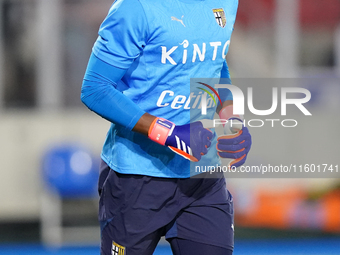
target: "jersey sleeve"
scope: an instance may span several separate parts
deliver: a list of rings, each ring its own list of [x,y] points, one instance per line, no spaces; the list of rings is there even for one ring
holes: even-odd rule
[[[83,81],[81,92],[81,100],[88,108],[109,121],[121,125],[131,131],[140,118],[145,112],[130,99],[118,90],[116,89],[118,81],[123,77],[127,70],[118,68],[107,63],[99,59],[92,53],[87,68]]]
[[[223,84],[232,84],[230,76],[229,68],[226,59],[223,63],[223,66],[221,70],[220,83]],[[233,96],[230,90],[228,89],[218,89],[218,92],[221,98],[221,100],[222,102],[230,100],[233,100]],[[232,12],[232,17],[234,17],[234,23],[232,29],[233,32],[237,13],[239,2],[239,0],[234,0],[231,6]]]
[[[231,81],[230,76],[229,69],[228,65],[226,61],[224,61],[223,66],[221,72],[221,76],[220,83],[223,84],[231,84]],[[229,100],[233,100],[233,98],[232,94],[229,89],[224,89],[220,88],[222,89],[218,89],[218,92],[222,101],[223,102]]]
[[[100,26],[98,38],[93,47],[93,52],[99,59],[119,68],[128,69],[132,63],[141,53],[146,43],[148,35],[148,25],[143,7],[138,0],[116,0],[110,9],[108,15]]]

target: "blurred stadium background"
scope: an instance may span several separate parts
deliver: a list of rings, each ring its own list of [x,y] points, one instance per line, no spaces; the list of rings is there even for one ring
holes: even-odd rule
[[[96,176],[98,157],[109,123],[89,112],[81,103],[79,98],[82,79],[90,52],[97,35],[98,28],[113,0],[0,0],[0,254],[98,254],[99,240],[99,227],[96,219],[97,197],[94,190],[96,182],[79,181],[72,190],[57,191],[48,179],[63,176],[69,167],[79,179]],[[312,93],[311,109],[314,117],[303,125],[304,129],[294,133],[275,133],[274,129],[262,130],[252,129],[254,144],[247,164],[264,163],[280,165],[282,158],[305,164],[317,159],[319,163],[339,164],[339,157],[340,101],[340,0],[240,0],[239,11],[229,53],[227,58],[233,78],[308,78],[315,81],[308,87]],[[262,179],[244,178],[228,180],[228,184],[234,195],[236,227],[235,231],[236,245],[235,254],[340,254],[340,178],[311,179],[301,178],[282,178]],[[154,254],[171,254],[168,245],[162,243]],[[76,181],[69,176],[67,181],[56,181],[59,188]],[[54,170],[55,175],[50,177],[45,168]],[[85,186],[89,192],[80,192]]]

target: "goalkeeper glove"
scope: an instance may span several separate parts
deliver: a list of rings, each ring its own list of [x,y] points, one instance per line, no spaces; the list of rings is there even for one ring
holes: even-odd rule
[[[227,124],[225,124],[224,128],[226,135],[218,137],[217,142],[217,148],[218,154],[221,158],[225,158],[234,159],[229,163],[229,167],[238,167],[244,164],[245,162],[252,143],[251,136],[247,127],[243,126],[242,122],[243,116],[233,115],[233,110],[232,106],[227,106],[222,109],[219,114],[220,118],[223,119],[228,120]]]
[[[187,159],[192,161],[197,162],[201,159],[202,155],[205,155],[208,151],[208,147],[210,147],[213,134],[210,130],[204,128],[201,122],[194,122],[189,124],[176,126],[175,124],[165,119],[160,118],[156,118],[151,125],[149,129],[148,136],[150,139],[162,145],[168,146],[171,150]]]

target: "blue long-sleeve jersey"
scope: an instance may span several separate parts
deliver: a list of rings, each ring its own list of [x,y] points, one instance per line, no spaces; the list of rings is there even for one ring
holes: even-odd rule
[[[83,100],[88,105],[99,105],[93,110],[107,119],[113,122],[107,136],[102,153],[102,159],[113,169],[118,172],[132,174],[141,174],[159,177],[182,178],[190,177],[190,162],[163,146],[157,144],[140,134],[130,131],[144,112],[167,119],[179,125],[189,123],[204,118],[212,119],[217,106],[211,100],[206,116],[201,115],[200,104],[201,90],[190,85],[190,78],[219,78],[228,76],[228,69],[225,59],[230,43],[230,39],[236,16],[238,1],[234,0],[219,1],[215,0],[170,0],[162,1],[140,0],[117,0],[112,6],[100,29],[98,38],[93,48],[93,53],[97,58],[108,66],[108,76],[110,76],[110,65],[113,70],[124,70],[118,75],[113,75],[113,81],[105,78],[98,82],[93,81],[103,78],[101,74],[103,69],[96,70],[96,65],[89,69],[84,81],[82,94]],[[194,164],[203,165],[215,165],[220,163],[216,151],[216,138],[214,138],[208,154],[202,157],[201,161]],[[95,89],[102,86],[102,92],[94,97]],[[88,72],[92,72],[96,76],[93,80]],[[227,95],[224,99],[230,99]]]

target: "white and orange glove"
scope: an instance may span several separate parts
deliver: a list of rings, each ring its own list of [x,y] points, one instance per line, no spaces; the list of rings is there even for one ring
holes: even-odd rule
[[[233,160],[229,163],[229,167],[238,167],[244,164],[246,160],[249,151],[251,147],[252,141],[248,128],[243,125],[243,116],[233,115],[233,109],[232,105],[223,108],[219,113],[220,119],[229,121],[224,125],[224,131],[225,135],[219,136],[217,140],[217,147],[218,155],[222,158],[227,158]]]
[[[152,140],[162,145],[167,146],[176,153],[180,155],[189,160],[196,162],[200,160],[202,156],[206,154],[211,144],[211,140],[214,134],[208,129],[204,128],[202,122],[194,122],[189,124],[176,126],[173,122],[160,118],[156,118],[153,122],[149,129],[148,136]]]

